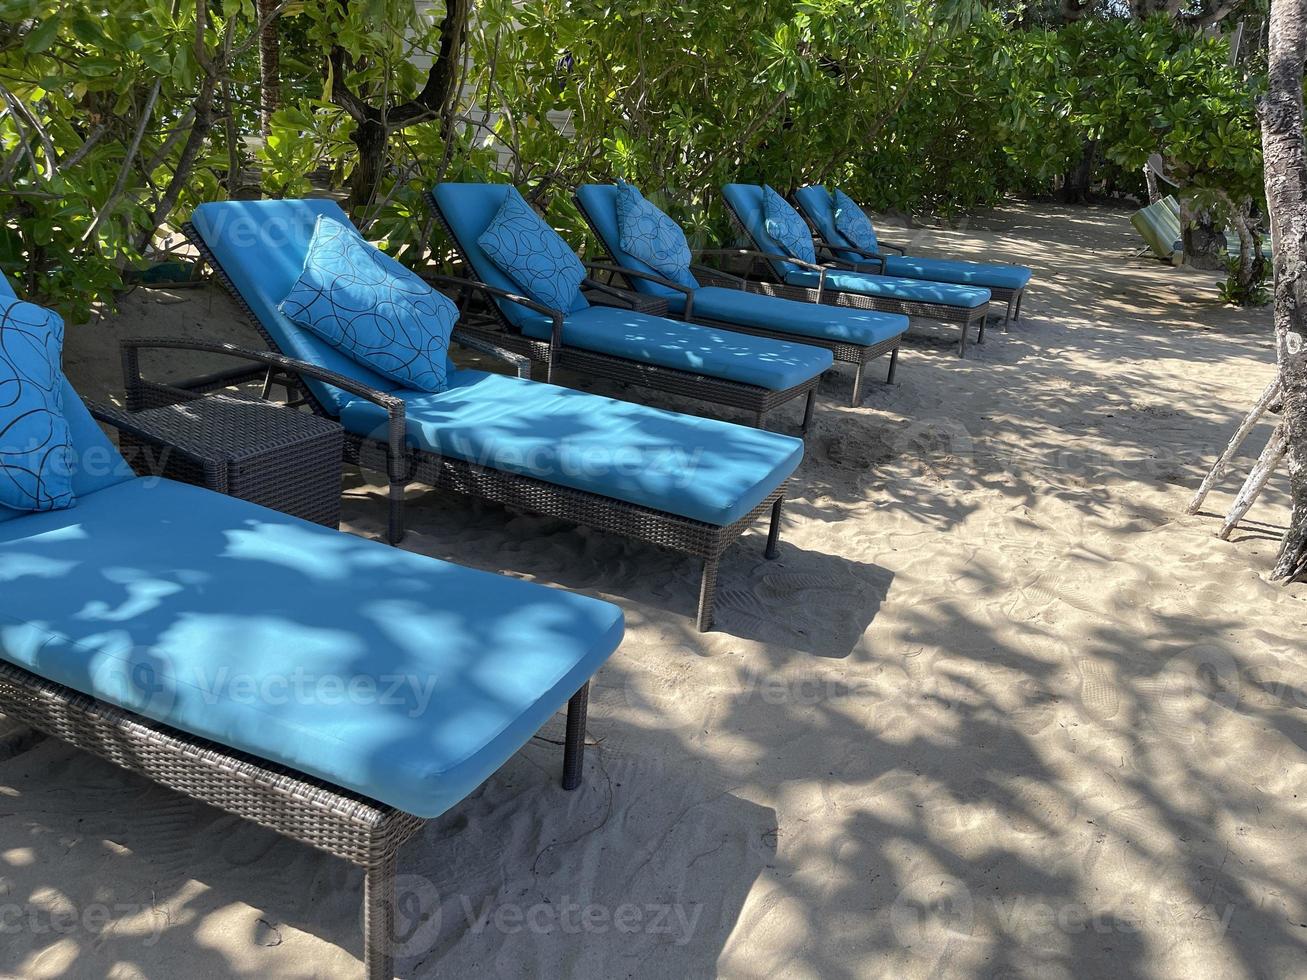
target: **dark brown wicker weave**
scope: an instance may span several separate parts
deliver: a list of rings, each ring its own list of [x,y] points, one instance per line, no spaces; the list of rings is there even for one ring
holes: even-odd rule
[[[11,664],[0,662],[0,713],[170,788],[364,868],[364,967],[368,980],[390,980],[393,976],[395,885],[398,849],[425,824],[425,820],[347,790],[190,735],[58,685]],[[563,789],[573,790],[581,784],[589,683],[569,700],[564,753]],[[155,433],[140,426],[131,414],[89,404],[94,417],[148,442]],[[223,468],[215,468],[216,480],[208,489],[225,490]],[[181,446],[176,452],[201,466],[204,461]]]
[[[388,418],[386,441],[345,433],[345,461],[387,473],[389,484],[388,540],[397,544],[404,535],[404,490],[411,481],[578,523],[682,552],[704,562],[696,623],[701,633],[712,627],[716,577],[721,556],[753,523],[770,510],[771,521],[766,558],[775,558],[787,481],[739,521],[725,527],[449,457],[409,449],[406,438],[405,405],[402,399],[367,388],[355,380],[276,353],[251,352],[231,345],[178,340],[123,341],[126,384],[130,404],[162,404],[199,390],[215,390],[233,383],[233,378],[250,379],[270,369],[280,371],[305,405],[317,414],[333,419],[332,413],[297,378],[310,376],[385,408]],[[253,371],[227,372],[175,386],[144,380],[139,371],[138,350],[149,346],[210,351],[254,361],[262,367]],[[188,225],[185,231],[246,318],[274,351],[278,347],[195,229]],[[524,358],[461,330],[454,335],[460,343],[506,359],[523,369]]]
[[[896,313],[957,324],[960,328],[959,357],[965,357],[969,331],[973,325],[978,326],[977,343],[983,343],[988,306],[969,308],[946,304],[906,300],[833,289],[825,286],[826,272],[832,269],[857,271],[851,263],[830,260],[826,264],[808,263],[790,256],[763,251],[748,229],[742,218],[726,199],[726,210],[737,230],[755,245],[753,249],[741,248],[706,250],[701,255],[732,256],[749,259],[749,268],[745,278],[760,284],[762,293],[811,302],[824,302],[834,305]],[[780,261],[818,272],[821,278],[818,288],[799,287],[780,282],[771,263]]]
[[[752,413],[754,424],[762,427],[770,411],[801,396],[806,399],[800,432],[807,434],[814,410],[819,376],[780,392],[694,372],[664,367],[566,345],[561,341],[565,313],[472,279],[427,275],[430,282],[462,291],[461,307],[468,312],[467,300],[475,293],[479,293],[490,316],[468,326],[494,342],[546,365],[547,381],[555,381],[555,367],[590,376],[622,382]],[[552,319],[552,338],[548,343],[525,337],[503,312],[500,304],[509,301]],[[425,197],[427,206],[461,256],[469,277],[473,274],[465,251],[431,191]],[[633,294],[613,289],[593,279],[586,279],[587,288],[607,293],[611,299],[622,301]]]
[[[154,438],[148,441],[129,432],[121,433],[118,446],[128,458],[139,458],[148,463],[152,475],[210,487],[214,469],[224,472],[222,492],[332,528],[339,526],[341,504],[340,479],[344,432],[338,423],[304,412],[289,411],[264,400],[250,397],[214,394],[138,411],[132,415],[138,429],[153,432]],[[207,461],[203,467],[191,461],[193,456]],[[128,384],[134,392],[140,385]]]
[[[679,283],[620,265],[608,252],[609,264],[591,264],[591,268],[624,278],[633,290],[636,278],[645,279],[686,294],[686,305],[681,317],[696,323],[717,326],[737,332],[777,339],[795,341],[830,350],[836,361],[853,364],[856,370],[850,404],[855,407],[861,404],[865,367],[874,359],[885,354],[890,357],[886,383],[892,384],[895,376],[900,345],[899,336],[875,345],[860,345],[816,337],[796,335],[708,317],[694,308],[692,290]],[[710,266],[694,264],[690,267],[702,286],[715,286],[765,294],[764,285]],[[579,197],[574,197],[574,203],[594,234],[596,242],[602,247],[605,241]]]

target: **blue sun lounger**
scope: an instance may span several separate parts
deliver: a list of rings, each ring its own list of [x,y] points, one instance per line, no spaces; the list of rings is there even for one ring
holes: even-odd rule
[[[622,248],[618,216],[619,186],[591,184],[578,187],[575,202],[617,268],[613,271],[635,291],[664,299],[673,313],[693,322],[780,339],[792,339],[831,350],[836,360],[855,365],[856,371],[851,400],[853,406],[861,403],[863,372],[870,361],[886,353],[890,356],[887,383],[893,382],[901,340],[909,324],[904,315],[849,308],[837,308],[767,295],[746,280],[702,265],[687,265],[675,282]]]
[[[65,380],[61,401],[71,437],[73,507],[32,512],[0,506],[0,712],[189,796],[345,859],[365,869],[365,967],[369,978],[391,978],[397,853],[425,822],[455,806],[524,746],[566,704],[564,787],[580,785],[589,681],[623,639],[623,614],[605,602],[420,556],[288,516],[202,487],[134,474]],[[157,438],[129,412],[94,407],[95,417],[143,441]],[[0,303],[14,296],[0,279]]]
[[[989,263],[904,255],[904,249],[881,240],[869,218],[847,195],[836,196],[823,186],[809,185],[795,192],[795,201],[833,257],[869,271],[902,278],[985,288],[991,292],[992,300],[1006,304],[1005,328],[1009,319],[1019,319],[1023,294],[1032,276],[1030,268],[1005,263]],[[845,221],[838,216],[837,200],[856,210],[863,220]]]
[[[978,341],[983,341],[985,321],[991,298],[990,290],[982,287],[927,282],[910,278],[878,275],[862,271],[850,263],[840,260],[815,261],[816,245],[805,221],[786,201],[777,205],[788,209],[788,221],[793,233],[788,247],[767,228],[764,186],[734,183],[723,186],[723,196],[732,220],[753,245],[751,249],[735,250],[751,261],[749,276],[769,284],[767,288],[776,295],[843,306],[889,312],[957,324],[961,331],[958,354],[965,357],[969,329],[978,327]]]
[[[433,393],[406,389],[353,360],[287,318],[277,307],[299,275],[319,216],[348,224],[348,218],[334,201],[282,201],[205,203],[196,210],[186,232],[270,348],[331,375],[290,371],[307,405],[317,414],[340,421],[346,432],[346,460],[387,472],[390,483],[390,535],[393,542],[402,538],[405,487],[415,482],[544,514],[681,551],[703,561],[697,623],[702,631],[711,627],[718,566],[725,551],[755,523],[770,513],[766,555],[775,557],[785,490],[805,451],[801,439],[756,428],[677,413],[512,376],[450,366],[445,389]],[[524,369],[526,358],[483,343],[479,349]],[[476,343],[454,331],[457,343]]]

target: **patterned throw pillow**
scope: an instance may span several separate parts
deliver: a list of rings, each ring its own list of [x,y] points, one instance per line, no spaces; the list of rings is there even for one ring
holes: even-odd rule
[[[555,310],[569,312],[575,306],[586,270],[566,242],[528,205],[515,188],[509,188],[503,204],[476,243],[490,258],[527,296]]]
[[[779,243],[787,254],[803,261],[811,263],[816,261],[815,249],[811,233],[801,216],[771,186],[763,185],[765,226],[766,233]]]
[[[620,247],[628,254],[641,261],[666,278],[691,288],[697,288],[698,284],[690,270],[692,254],[684,233],[677,223],[642,196],[637,189],[623,181],[619,181],[616,208]]]
[[[850,244],[864,251],[878,253],[878,242],[874,226],[860,206],[840,190],[836,188],[833,197],[834,225]]]
[[[438,393],[446,387],[450,336],[459,315],[454,303],[367,241],[352,227],[324,215],[318,217],[300,276],[278,308],[282,313],[352,359],[409,389]]]
[[[75,502],[72,479],[73,450],[70,429],[63,413],[63,377],[60,362],[64,333],[63,320],[51,311],[14,299],[0,299],[0,506],[23,511],[46,511],[71,508]]]

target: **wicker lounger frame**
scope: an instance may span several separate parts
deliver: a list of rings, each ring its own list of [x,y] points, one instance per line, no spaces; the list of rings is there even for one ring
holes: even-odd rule
[[[783,332],[705,316],[694,307],[690,289],[661,277],[647,275],[622,265],[608,250],[605,256],[613,264],[608,268],[591,266],[624,277],[630,288],[635,289],[635,278],[647,279],[687,294],[688,319],[693,322],[774,339],[796,341],[831,351],[836,361],[855,365],[855,376],[850,404],[855,407],[861,404],[866,365],[876,358],[888,354],[890,359],[886,379],[886,384],[894,384],[901,339],[897,337],[872,345],[861,345],[818,337]],[[766,294],[762,284],[707,266],[694,264],[691,269],[701,285],[738,289],[759,294]],[[603,248],[604,239],[579,197],[573,197],[574,203],[594,235],[597,243]]]
[[[826,287],[818,288],[800,287],[778,281],[770,262],[783,261],[823,273],[831,267],[856,271],[851,263],[831,262],[824,265],[810,263],[788,256],[766,252],[750,233],[746,224],[728,200],[723,199],[733,226],[754,245],[754,249],[722,249],[705,251],[701,254],[737,255],[751,258],[750,269],[746,278],[758,283],[764,294],[811,302],[825,302],[833,305],[895,313],[958,324],[961,334],[958,349],[959,357],[965,357],[970,329],[974,325],[978,327],[977,343],[983,343],[989,304],[974,308],[872,295]]]
[[[800,432],[806,435],[812,421],[819,376],[783,390],[774,390],[699,373],[660,366],[563,344],[561,334],[566,313],[496,289],[476,280],[465,249],[430,190],[424,194],[425,205],[459,253],[469,277],[461,279],[439,276],[426,276],[431,281],[464,292],[460,307],[467,313],[467,299],[473,291],[482,293],[491,316],[481,325],[469,322],[468,328],[492,342],[546,366],[548,380],[553,383],[555,367],[585,375],[634,385],[752,413],[754,424],[761,428],[770,412],[798,397],[806,398]],[[526,337],[507,317],[500,304],[510,301],[553,319],[552,339],[546,342]],[[585,284],[609,292],[620,301],[621,294],[592,279]]]
[[[765,557],[777,558],[781,519],[788,481],[784,481],[746,515],[729,525],[721,526],[439,454],[416,451],[408,447],[404,400],[369,388],[354,380],[283,355],[200,235],[189,223],[184,230],[247,320],[275,353],[249,352],[233,345],[169,339],[123,340],[124,375],[129,407],[138,409],[190,397],[203,388],[214,390],[233,384],[233,372],[215,375],[208,384],[191,382],[176,386],[148,381],[141,376],[138,351],[154,347],[208,351],[243,358],[261,365],[246,374],[246,381],[264,373],[266,393],[273,369],[279,372],[311,411],[329,418],[335,418],[299,379],[309,376],[373,402],[387,411],[389,420],[384,441],[345,432],[345,461],[388,474],[388,541],[396,544],[404,537],[404,492],[411,481],[595,528],[674,550],[702,560],[702,571],[695,625],[701,633],[712,628],[718,568],[723,555],[756,521],[771,511]],[[456,331],[455,340],[467,347],[500,357],[516,365],[520,376],[530,376],[526,357],[501,349],[463,331]]]
[[[97,700],[8,663],[0,662],[0,713],[183,794],[352,863],[365,871],[363,971],[368,980],[392,980],[394,973],[395,884],[399,849],[425,825],[426,820],[331,784],[208,741]],[[568,700],[562,785],[569,792],[582,784],[589,682]],[[148,442],[154,435],[133,425],[130,414],[88,405],[96,418]]]

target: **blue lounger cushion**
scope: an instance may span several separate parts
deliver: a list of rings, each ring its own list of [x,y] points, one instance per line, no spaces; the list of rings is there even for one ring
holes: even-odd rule
[[[344,375],[379,391],[391,391],[399,384],[366,367],[317,336],[292,322],[278,307],[300,277],[310,241],[319,217],[324,215],[352,227],[343,210],[332,200],[295,200],[230,201],[201,204],[192,214],[192,224],[228,275],[262,327],[283,354]],[[322,382],[306,378],[306,386],[325,407],[336,412],[354,396]]]
[[[1023,289],[1032,277],[1032,271],[1026,267],[1004,263],[989,263],[921,257],[884,252],[885,264],[882,269],[878,263],[867,263],[864,257],[854,252],[840,251],[841,243],[859,244],[837,228],[835,217],[835,196],[819,185],[810,185],[797,191],[795,197],[797,203],[838,258],[848,262],[865,264],[868,270],[881,271],[887,276],[986,288]]]
[[[963,285],[1017,290],[1025,288],[1033,275],[1029,268],[1019,266],[932,258],[904,255],[886,255],[885,275]]]
[[[694,296],[694,315],[729,324],[737,324],[791,334],[797,338],[810,337],[870,346],[907,331],[908,319],[900,314],[836,307],[761,295],[731,288],[698,286],[696,280]],[[578,187],[577,200],[616,264],[637,271],[656,271],[625,251],[620,244],[616,214],[617,186],[591,184]],[[685,294],[642,279],[631,279],[634,290],[664,296],[673,313],[682,313],[685,307]]]
[[[332,783],[421,817],[436,817],[465,797],[519,749],[601,666],[623,638],[623,613],[610,603],[445,563],[321,527],[236,499],[165,480],[135,479],[88,495],[73,510],[32,514],[0,526],[0,657],[46,678],[202,738]]]
[[[704,287],[695,292],[693,310],[696,316],[791,334],[798,338],[811,337],[866,346],[874,345],[907,332],[909,319],[901,314],[839,307],[769,296],[725,287]]]
[[[568,315],[564,321],[562,336],[565,346],[626,358],[647,364],[693,372],[780,392],[812,379],[833,365],[830,351],[802,344],[737,333],[715,327],[701,326],[614,307],[596,306]],[[522,325],[524,335],[548,341],[553,325],[543,318],[527,318]]]
[[[447,390],[437,394],[404,393],[409,440],[420,449],[569,487],[719,526],[728,526],[748,514],[794,472],[803,456],[803,441],[786,435],[658,409],[578,391],[475,370],[452,371]],[[341,419],[347,430],[365,436],[385,431],[386,414],[370,402],[358,400],[347,405]]]
[[[826,274],[825,285],[827,290],[844,291],[905,301],[933,303],[971,309],[987,305],[991,299],[991,292],[986,288],[964,286],[914,279],[884,276],[863,272],[832,270]],[[786,284],[816,289],[820,278],[816,271],[799,269],[785,275]]]

